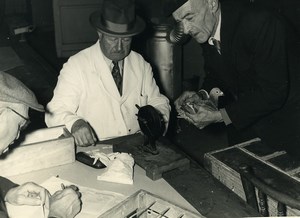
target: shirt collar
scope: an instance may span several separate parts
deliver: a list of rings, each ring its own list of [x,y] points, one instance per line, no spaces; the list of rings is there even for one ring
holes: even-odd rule
[[[221,41],[220,35],[221,19],[221,13],[220,11],[219,18],[219,19],[215,33],[215,34],[208,39],[208,43],[211,45],[213,45],[213,39],[220,41]]]
[[[105,55],[103,55],[104,59],[110,70],[112,70],[113,66],[112,60],[108,59]],[[120,68],[121,72],[120,72],[122,76],[123,68],[123,64],[124,60],[120,60],[119,62],[118,60],[118,64]]]

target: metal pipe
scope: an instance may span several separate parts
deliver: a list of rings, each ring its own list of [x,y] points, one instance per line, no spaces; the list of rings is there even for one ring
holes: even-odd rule
[[[162,93],[167,96],[170,100],[174,100],[181,93],[182,73],[182,46],[171,43],[168,39],[168,35],[170,31],[171,26],[167,24],[161,24],[157,25],[153,24],[153,34],[151,38],[147,42],[147,51],[149,59],[153,69],[155,79]]]

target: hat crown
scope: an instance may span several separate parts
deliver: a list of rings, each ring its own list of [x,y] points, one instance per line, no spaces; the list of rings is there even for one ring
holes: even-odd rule
[[[135,9],[134,2],[131,0],[105,0],[103,6],[103,10],[102,19],[118,24],[131,24],[135,19]]]
[[[109,35],[124,37],[132,36],[138,34],[144,29],[145,25],[144,21],[137,16],[135,12],[135,5],[134,0],[104,0],[100,11],[92,13],[90,17],[90,21],[93,26],[99,31]]]

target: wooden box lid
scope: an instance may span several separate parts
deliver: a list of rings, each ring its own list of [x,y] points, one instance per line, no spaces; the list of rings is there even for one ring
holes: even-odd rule
[[[1,156],[0,161],[0,168],[1,176],[10,176],[17,175],[33,171],[42,169],[61,165],[71,163],[75,161],[75,148],[74,141],[73,137],[69,136],[64,136],[64,126],[59,126],[57,127],[40,129],[26,135],[24,140],[21,144],[13,146],[8,152]]]

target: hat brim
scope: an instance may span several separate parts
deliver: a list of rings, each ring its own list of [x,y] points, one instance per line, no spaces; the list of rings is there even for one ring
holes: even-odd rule
[[[135,24],[132,28],[125,32],[114,32],[109,30],[102,24],[101,19],[101,15],[100,11],[95,11],[97,12],[93,12],[90,16],[90,22],[91,24],[96,30],[108,35],[112,36],[127,37],[133,36],[138,34],[142,32],[144,30],[145,26],[145,22],[138,16],[136,16],[136,19]]]
[[[4,97],[0,97],[0,101],[7,102],[15,103],[20,104],[22,104],[34,110],[41,112],[45,112],[44,106],[36,102],[30,103],[27,102],[19,99],[17,99],[12,96],[6,96]]]
[[[164,0],[163,3],[162,9],[163,13],[164,16],[166,17],[171,16],[174,11],[175,11],[187,2],[189,0]]]
[[[29,107],[37,111],[41,112],[45,112],[44,106],[40,104],[35,105],[34,106],[32,105],[28,105]]]

